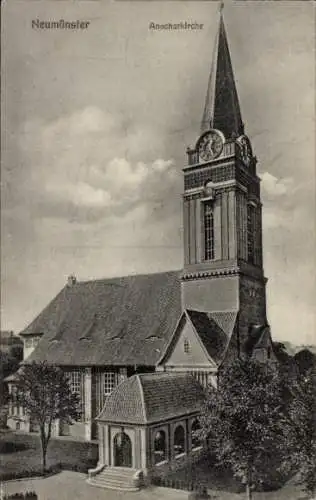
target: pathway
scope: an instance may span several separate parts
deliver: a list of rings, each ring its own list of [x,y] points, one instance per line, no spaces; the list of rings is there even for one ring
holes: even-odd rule
[[[3,483],[3,489],[5,494],[10,494],[19,492],[34,491],[38,494],[38,500],[100,500],[188,500],[188,493],[184,491],[174,490],[165,488],[155,487],[143,489],[138,492],[124,492],[109,490],[93,487],[86,483],[86,475],[74,472],[64,471],[59,474],[54,475],[44,479],[33,479],[17,481],[11,481],[7,483]]]

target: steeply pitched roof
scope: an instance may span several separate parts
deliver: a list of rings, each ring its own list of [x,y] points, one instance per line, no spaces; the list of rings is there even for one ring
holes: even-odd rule
[[[27,361],[46,360],[50,363],[65,365],[128,365],[139,364],[154,365],[172,334],[181,313],[181,290],[178,270],[160,273],[141,275],[74,283],[66,286],[27,328],[20,334],[27,335],[38,333],[43,333],[41,340]]]
[[[186,310],[183,317],[188,316],[196,332],[210,357],[215,363],[215,365],[220,365],[224,358],[233,332],[237,317],[237,311],[215,312],[204,312],[192,310]],[[176,330],[159,361],[159,364],[163,364],[163,362],[171,353],[177,341],[177,334],[179,335],[183,320],[178,323],[179,327],[177,332]]]
[[[232,334],[235,322],[232,318],[236,319],[237,313],[228,312],[224,313],[208,313],[197,311],[188,310],[187,313],[206,349],[211,358],[218,364],[222,361]],[[223,326],[224,323],[226,331],[218,322],[219,317]]]
[[[108,398],[102,411],[97,419],[103,421],[138,424],[148,424],[167,419],[187,415],[199,410],[204,400],[204,393],[203,389],[197,380],[189,374],[157,372],[156,373],[138,374],[127,379],[119,385]]]
[[[230,138],[234,134],[237,136],[243,134],[243,125],[239,103],[232,66],[228,44],[223,18],[221,13],[218,33],[216,39],[215,47],[206,98],[201,127],[201,133],[205,132],[208,128],[215,128],[221,130],[224,134],[226,138]]]

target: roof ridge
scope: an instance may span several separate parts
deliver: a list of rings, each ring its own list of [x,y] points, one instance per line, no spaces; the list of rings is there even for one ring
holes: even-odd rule
[[[184,311],[187,311],[201,313],[208,314],[225,313],[238,313],[238,309],[219,310],[213,311],[205,311],[197,309],[187,308],[185,308]]]
[[[185,376],[189,374],[186,372],[180,372],[174,371],[176,372],[160,371],[161,370],[158,371],[148,372],[136,374],[139,378],[139,380],[140,380],[153,377],[161,377],[163,376],[168,377],[172,377]]]
[[[238,313],[238,309],[230,309],[226,310],[220,310],[212,311],[208,314],[224,313],[228,313],[229,312],[234,313]]]
[[[85,280],[77,281],[75,285],[74,286],[78,285],[79,284],[85,284],[106,281],[118,280],[124,278],[140,277],[149,276],[154,276],[175,273],[181,273],[181,269],[172,269],[164,271],[156,272],[142,273],[138,273],[123,275],[114,276]]]

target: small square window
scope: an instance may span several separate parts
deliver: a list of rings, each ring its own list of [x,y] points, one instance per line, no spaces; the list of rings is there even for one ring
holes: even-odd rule
[[[187,355],[190,351],[190,345],[188,340],[186,339],[185,338],[183,346],[184,350],[184,351]]]

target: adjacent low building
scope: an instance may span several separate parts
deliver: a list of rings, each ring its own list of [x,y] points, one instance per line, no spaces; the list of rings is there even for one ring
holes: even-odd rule
[[[198,429],[198,417],[205,395],[202,387],[194,377],[186,373],[152,373],[134,375],[119,385],[108,399],[106,404],[97,419],[99,430],[99,464],[111,466],[120,466],[141,469],[147,473],[158,466],[162,466],[182,458],[194,450],[198,451],[201,447],[193,433]]]

